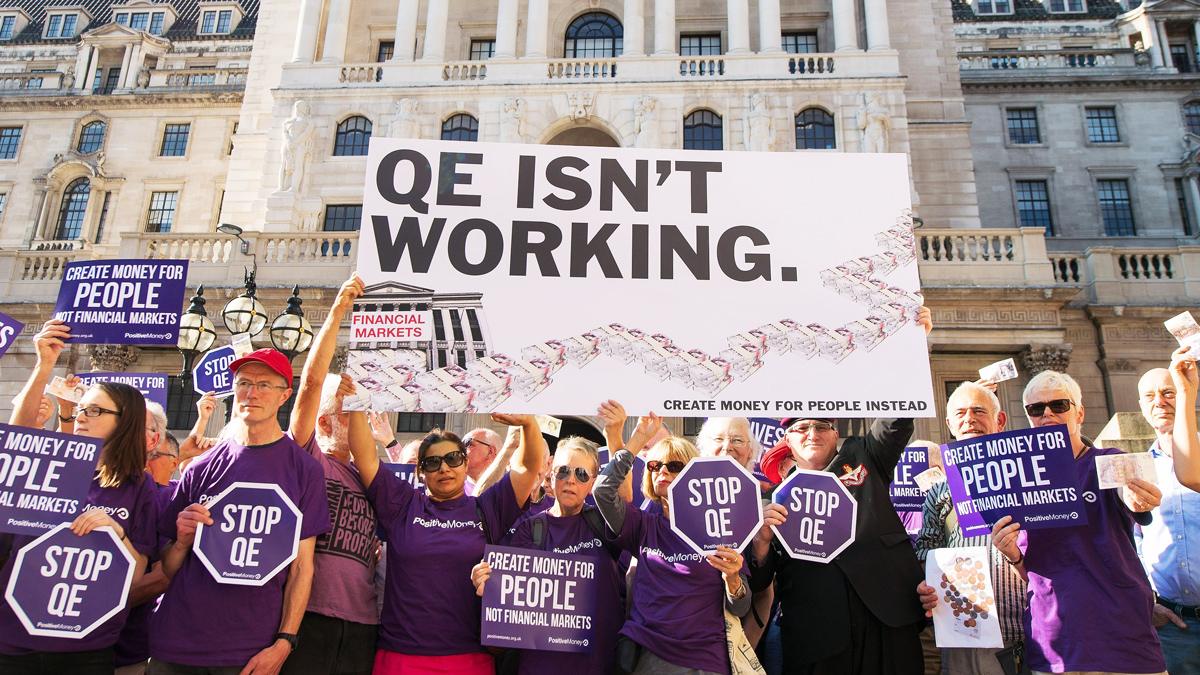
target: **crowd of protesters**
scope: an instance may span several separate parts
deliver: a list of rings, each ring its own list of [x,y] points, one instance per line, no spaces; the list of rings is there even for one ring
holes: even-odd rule
[[[1006,516],[983,536],[963,536],[945,482],[929,488],[915,544],[889,500],[888,487],[914,429],[911,419],[877,420],[863,436],[841,438],[833,418],[783,418],[783,440],[764,450],[744,418],[709,418],[693,443],[671,435],[653,412],[639,419],[626,439],[626,412],[616,400],[598,403],[607,448],[578,437],[564,438],[551,451],[533,415],[492,415],[510,430],[506,438],[485,427],[460,436],[442,429],[401,447],[383,415],[342,409],[356,383],[331,371],[339,327],[364,287],[356,276],[342,286],[295,383],[289,359],[273,349],[258,350],[233,362],[232,419],[217,439],[204,434],[217,402],[208,394],[198,402],[199,421],[181,445],[168,431],[164,412],[127,384],[94,384],[77,404],[43,395],[71,328],[49,320],[35,338],[37,365],[15,401],[11,424],[56,429],[97,439],[103,444],[85,508],[69,527],[78,535],[109,526],[136,561],[126,607],[82,639],[31,636],[6,602],[0,606],[0,674],[80,674],[469,673],[798,673],[816,675],[1062,673],[1200,673],[1200,454],[1196,424],[1197,366],[1184,346],[1138,382],[1141,410],[1157,437],[1150,449],[1158,480],[1133,480],[1122,490],[1098,490],[1095,457],[1122,451],[1097,447],[1082,435],[1085,407],[1079,385],[1066,374],[1046,370],[1030,378],[1022,397],[1029,426],[1066,425],[1087,513],[1086,525],[1025,530]],[[788,519],[784,507],[766,503],[763,528],[743,551],[722,547],[700,557],[670,526],[669,486],[689,462],[700,456],[728,456],[760,478],[764,496],[795,469],[834,472],[858,502],[855,540],[827,564],[789,557],[771,530]],[[480,603],[492,573],[483,553],[489,543],[593,557],[599,568],[592,649],[578,653],[489,649],[480,645]],[[198,526],[213,524],[207,500],[237,481],[277,484],[302,513],[299,551],[285,571],[261,586],[218,584],[192,552]],[[934,548],[988,545],[1003,649],[928,648],[928,619],[941,599],[923,580],[922,563]],[[957,441],[1004,431],[1009,419],[989,381],[962,384],[946,402],[946,424]],[[9,585],[16,552],[34,537],[4,534],[0,536],[0,588]],[[417,465],[419,486],[384,468],[380,458]],[[729,649],[732,621],[760,658]],[[295,402],[285,431],[276,415],[292,396]],[[645,462],[639,485],[632,484],[636,462]],[[930,331],[929,313],[922,308],[919,322]]]

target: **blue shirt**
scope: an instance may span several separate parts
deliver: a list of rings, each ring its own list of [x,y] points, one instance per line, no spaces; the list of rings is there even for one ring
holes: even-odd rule
[[[1160,450],[1156,441],[1149,450],[1154,462],[1162,497],[1161,505],[1155,509],[1152,524],[1142,526],[1140,554],[1144,566],[1156,592],[1165,599],[1187,606],[1200,606],[1200,494],[1181,485],[1174,472],[1172,458]]]

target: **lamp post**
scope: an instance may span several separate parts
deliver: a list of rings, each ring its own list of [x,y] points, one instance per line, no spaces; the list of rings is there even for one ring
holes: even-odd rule
[[[313,340],[314,335],[311,325],[304,316],[301,308],[302,300],[299,296],[299,289],[298,285],[293,288],[292,296],[287,299],[287,308],[276,317],[272,323],[270,330],[270,339],[275,348],[284,354],[290,362],[295,356],[308,350]]]
[[[205,308],[206,301],[203,296],[204,288],[200,285],[190,300],[189,307],[180,319],[177,347],[184,357],[184,364],[180,379],[185,389],[187,379],[190,375],[195,359],[210,348],[216,339],[215,325],[208,317]]]
[[[252,256],[252,268],[244,271],[245,291],[225,305],[221,313],[223,322],[231,334],[247,333],[252,337],[258,335],[265,328],[267,321],[266,309],[256,297],[256,281],[257,263],[256,254],[250,250],[250,243],[242,237],[243,229],[235,225],[224,223],[217,227],[217,231],[235,237],[240,243],[240,252]]]

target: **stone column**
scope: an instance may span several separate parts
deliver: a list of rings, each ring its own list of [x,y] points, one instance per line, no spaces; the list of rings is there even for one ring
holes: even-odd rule
[[[128,61],[124,65],[122,73],[122,81],[120,86],[124,88],[134,88],[137,84],[137,77],[144,61],[142,46],[138,44],[133,46],[130,52]]]
[[[1154,20],[1157,38],[1159,38],[1158,42],[1162,60],[1164,66],[1170,68],[1174,67],[1170,52],[1169,41],[1165,21],[1161,20]]]
[[[84,83],[81,89],[86,93],[91,93],[93,88],[93,84],[98,66],[99,56],[100,50],[98,46],[92,46],[89,65],[84,78]]]
[[[654,24],[655,33],[654,55],[677,55],[677,43],[675,13],[675,0],[655,0],[655,11]]]
[[[90,58],[92,54],[92,48],[81,43],[78,48],[74,72],[75,79],[75,88],[82,91],[87,89],[86,76],[90,63]]]
[[[525,56],[531,58],[547,58],[548,4],[548,0],[528,0],[526,27],[526,37]]]
[[[133,46],[131,43],[124,46],[120,75],[117,85],[117,88],[124,88],[128,78],[129,70],[129,66],[132,54]]]
[[[291,63],[312,63],[314,59],[323,0],[301,0],[299,10],[298,22]],[[400,5],[409,4],[416,4],[403,2]]]
[[[890,41],[886,0],[864,0],[864,12],[868,46],[868,50],[873,51],[890,49]]]
[[[392,62],[411,62],[415,60],[416,29],[418,17],[418,2],[414,0],[399,0],[397,14]]]
[[[1200,72],[1200,20],[1193,21],[1193,50],[1191,55],[1193,63],[1193,72]]]
[[[1200,233],[1200,175],[1189,175],[1184,177],[1182,181],[1185,189],[1185,200],[1191,228],[1191,234]]]
[[[831,0],[832,6],[831,17],[833,24],[835,51],[857,50],[857,30],[855,14],[854,0]]]
[[[41,240],[49,238],[46,232],[47,226],[47,222],[50,218],[50,213],[52,197],[54,186],[48,184],[39,190],[41,204],[36,219],[36,223],[32,234],[25,243],[27,247],[35,240]]]
[[[759,53],[776,53],[782,51],[782,39],[780,5],[780,0],[759,0],[758,4],[759,34]]]
[[[330,0],[323,50],[322,63],[340,63],[344,60],[346,47],[350,13],[350,0]]]
[[[1146,17],[1147,29],[1141,30],[1141,35],[1143,48],[1147,51],[1150,57],[1152,67],[1157,68],[1164,66],[1159,42],[1160,39],[1155,22]]]
[[[646,0],[624,0],[624,8],[623,27],[624,31],[623,46],[623,56],[643,56],[645,52],[644,20],[643,4]]]
[[[748,0],[727,0],[727,27],[729,39],[727,54],[743,54],[749,52],[749,15]]]
[[[518,0],[499,0],[497,13],[496,46],[494,58],[516,58],[516,41],[518,18]]]
[[[427,12],[422,60],[429,62],[441,62],[445,60],[446,35],[448,24],[448,8],[449,0],[429,0]]]

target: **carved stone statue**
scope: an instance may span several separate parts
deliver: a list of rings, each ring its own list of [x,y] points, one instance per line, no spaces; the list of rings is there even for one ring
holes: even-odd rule
[[[567,99],[568,105],[571,109],[571,118],[576,121],[583,120],[591,115],[591,109],[594,104],[595,96],[593,92],[574,92],[567,95]]]
[[[76,80],[74,65],[69,65],[63,73],[61,77],[61,89],[65,90],[69,90],[74,88]]]
[[[500,124],[500,142],[522,143],[526,142],[525,129],[526,101],[522,98],[513,97],[504,100],[501,113]]]
[[[150,73],[149,69],[143,67],[139,67],[136,79],[137,87],[143,89],[148,88],[150,81]]]
[[[887,109],[881,102],[877,94],[863,94],[862,101],[857,116],[857,127],[861,135],[861,152],[888,152],[889,141],[890,119]]]
[[[769,100],[763,93],[755,93],[750,97],[747,114],[743,122],[743,141],[747,150],[756,151],[769,151],[773,149],[774,137]]]
[[[298,101],[293,105],[292,115],[283,124],[283,144],[281,150],[281,166],[279,182],[279,192],[287,192],[299,189],[303,179],[303,171],[309,157],[314,129],[309,106],[306,101]]]
[[[634,103],[634,147],[645,148],[656,148],[662,146],[660,136],[661,126],[657,112],[657,100],[651,96],[641,96]]]
[[[420,138],[419,101],[411,98],[404,98],[394,102],[392,115],[388,131],[388,136],[394,138]]]

